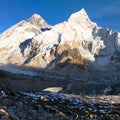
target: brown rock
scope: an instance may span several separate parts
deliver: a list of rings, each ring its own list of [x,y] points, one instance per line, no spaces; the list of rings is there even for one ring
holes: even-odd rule
[[[4,120],[4,119],[8,120],[9,119],[9,115],[7,111],[3,109],[0,109],[0,117]]]

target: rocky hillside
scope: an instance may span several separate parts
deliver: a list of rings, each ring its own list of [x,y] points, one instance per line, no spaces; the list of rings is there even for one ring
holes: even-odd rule
[[[120,101],[118,96],[92,96],[84,96],[68,95],[60,93],[57,94],[53,93],[22,93],[24,92],[16,93],[12,92],[5,89],[4,90],[0,89],[0,119],[3,120],[119,120],[120,118],[119,111],[120,113]]]

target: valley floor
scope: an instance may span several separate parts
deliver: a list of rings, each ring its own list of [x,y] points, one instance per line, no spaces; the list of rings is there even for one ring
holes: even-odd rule
[[[61,74],[36,70],[35,73],[37,73],[36,76],[28,76],[27,74],[23,74],[25,67],[20,74],[14,74],[14,70],[12,73],[5,71],[1,70],[0,73],[0,120],[120,120],[120,78],[119,71],[117,72],[112,70],[110,71],[84,71],[77,75],[72,73],[69,76]],[[31,74],[31,71],[27,72]],[[8,89],[5,88],[10,88]]]
[[[98,96],[100,95],[88,96],[75,95],[60,93],[42,92],[38,93],[28,92],[22,92],[16,93],[6,89],[1,89],[0,92],[0,120],[119,120],[120,118],[120,95],[104,95]]]

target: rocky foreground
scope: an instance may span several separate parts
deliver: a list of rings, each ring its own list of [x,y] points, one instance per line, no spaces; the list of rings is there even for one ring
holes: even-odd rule
[[[15,93],[6,89],[1,89],[0,92],[0,120],[119,120],[120,118],[120,95],[114,96],[107,95],[107,96],[102,95],[102,96],[79,96],[67,94],[60,93],[40,92],[42,93],[23,92]]]

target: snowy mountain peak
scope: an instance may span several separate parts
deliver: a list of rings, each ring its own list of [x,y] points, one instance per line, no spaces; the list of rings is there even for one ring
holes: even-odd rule
[[[36,14],[33,14],[31,18],[42,19],[43,19],[39,14],[35,13]]]
[[[72,14],[68,20],[69,22],[73,23],[77,23],[78,25],[82,25],[82,26],[86,25],[91,26],[96,26],[96,23],[94,23],[90,20],[88,15],[84,8],[79,11]]]
[[[28,17],[27,22],[32,22],[30,21],[34,22],[32,21],[38,21],[36,22],[40,21],[38,22],[44,21],[45,23],[45,21],[40,15],[35,13],[36,14],[33,14],[29,19]]]
[[[73,15],[86,16],[88,17],[86,10],[83,8],[81,10],[72,14],[71,17]]]
[[[86,10],[83,8],[78,12],[86,13],[87,14]]]
[[[36,14],[34,14],[28,19],[26,21],[40,29],[44,27],[45,28],[46,27],[50,27],[50,26],[40,15],[35,13]]]
[[[89,18],[86,11],[84,10],[86,9],[81,9],[81,10],[72,14],[69,19],[74,19],[77,18],[75,19],[79,18],[77,19],[82,18]]]

